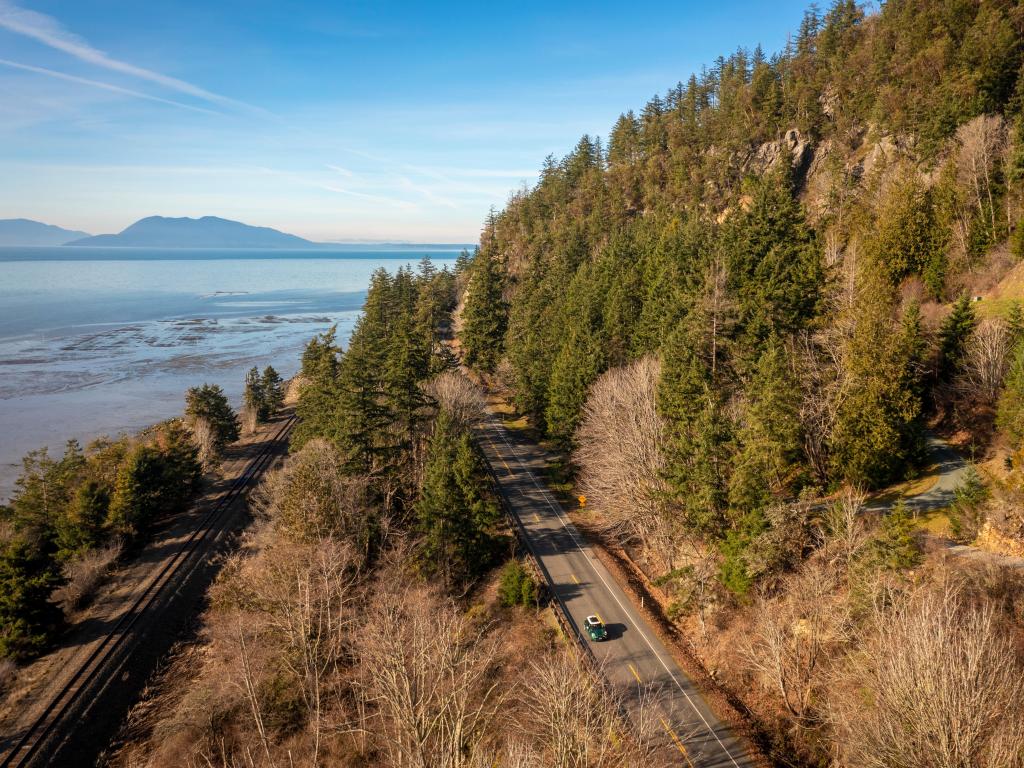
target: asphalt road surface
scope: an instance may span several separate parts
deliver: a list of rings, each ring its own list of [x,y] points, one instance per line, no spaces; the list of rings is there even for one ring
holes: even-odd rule
[[[497,478],[500,490],[525,531],[530,546],[548,580],[552,594],[564,608],[576,633],[589,644],[608,682],[635,704],[646,699],[648,711],[655,716],[669,746],[679,753],[679,764],[696,768],[740,768],[755,765],[744,742],[711,711],[701,695],[567,517],[542,481],[544,458],[539,448],[492,418],[480,427],[481,445]],[[608,627],[608,640],[598,643],[592,642],[580,631],[585,616],[597,613]]]
[[[942,439],[934,435],[929,435],[927,440],[928,449],[934,465],[934,472],[939,476],[932,487],[920,494],[901,498],[908,510],[918,514],[948,507],[954,500],[955,490],[961,483],[967,470],[967,463],[957,450]],[[888,512],[895,502],[867,504],[867,511]]]

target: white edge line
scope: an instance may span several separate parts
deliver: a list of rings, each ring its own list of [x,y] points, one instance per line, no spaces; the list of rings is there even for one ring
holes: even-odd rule
[[[611,586],[597,568],[579,540],[575,531],[565,519],[562,509],[551,501],[549,491],[538,483],[532,471],[525,467],[517,452],[505,437],[504,430],[491,414],[487,419],[498,433],[502,441],[511,452],[516,461],[542,495],[545,502],[554,511],[560,522],[592,569],[605,586],[611,596],[626,616],[630,613],[618,598]],[[645,642],[708,730],[719,744],[734,766],[740,768],[733,755],[704,716],[680,682],[650,641],[643,627],[637,625],[636,628]],[[492,441],[492,451],[494,446]]]

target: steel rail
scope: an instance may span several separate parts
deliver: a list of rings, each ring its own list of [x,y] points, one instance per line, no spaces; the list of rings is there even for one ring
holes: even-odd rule
[[[136,623],[163,595],[167,586],[176,582],[176,578],[210,532],[214,530],[224,514],[242,494],[253,479],[263,472],[272,460],[274,449],[294,426],[297,417],[293,415],[288,417],[274,436],[250,462],[242,474],[220,500],[209,510],[172,558],[164,564],[142,592],[69,679],[61,687],[0,762],[0,768],[24,768],[30,765],[38,750],[48,741],[63,719],[79,698],[101,675],[107,662],[123,649]]]

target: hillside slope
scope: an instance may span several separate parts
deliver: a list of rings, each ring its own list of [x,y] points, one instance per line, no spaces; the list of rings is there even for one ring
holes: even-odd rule
[[[900,682],[850,660],[902,658],[878,627],[899,626],[905,640],[938,617],[936,600],[966,616],[987,601],[975,576],[951,575],[940,556],[925,556],[911,511],[899,503],[879,517],[864,507],[862,494],[916,475],[927,467],[929,431],[962,437],[980,457],[1000,443],[1009,477],[997,486],[969,470],[960,478],[949,513],[954,538],[971,542],[986,522],[1024,541],[1021,453],[1024,448],[1024,309],[1004,282],[1002,306],[973,301],[1006,276],[1024,253],[1024,4],[999,0],[890,0],[872,14],[849,0],[836,0],[824,14],[812,8],[784,52],[737,51],[617,119],[606,140],[585,135],[566,156],[546,159],[537,186],[520,192],[485,222],[457,323],[467,363],[511,392],[516,407],[563,457],[567,491],[586,499],[586,524],[629,553],[663,594],[666,615],[682,623],[704,659],[774,729],[787,765],[934,765],[947,760],[932,737],[885,744],[886,697]],[[995,609],[993,625],[949,628],[973,639],[976,630],[993,642],[992,669],[1020,668],[1021,659],[1003,641],[1019,629],[1018,614]],[[960,675],[962,660],[945,647],[901,661],[924,676]],[[1019,701],[975,710],[1019,724]],[[898,717],[912,732],[926,716],[910,698]],[[997,745],[979,741],[965,764],[982,765]],[[969,685],[934,679],[930,684],[968,691]],[[865,706],[864,679],[876,702]]]
[[[27,219],[5,219],[0,221],[0,246],[56,246],[89,236],[84,232],[71,230]]]
[[[221,248],[314,248],[316,244],[302,238],[265,227],[254,227],[238,222],[211,216],[196,219],[184,217],[172,218],[153,216],[139,220],[119,233],[88,237],[65,243],[70,246],[147,247],[178,248],[200,247]]]

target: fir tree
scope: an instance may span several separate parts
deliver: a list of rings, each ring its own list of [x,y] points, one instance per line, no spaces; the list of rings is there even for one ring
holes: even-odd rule
[[[395,448],[400,451],[410,451],[427,399],[419,383],[428,377],[430,370],[430,342],[418,333],[411,314],[402,314],[395,319],[387,346],[387,352],[383,372],[382,401],[390,419],[394,421],[399,430],[399,443]]]
[[[130,451],[119,469],[109,504],[107,526],[117,532],[129,536],[140,534],[155,520],[183,509],[199,486],[201,471],[197,450],[182,427],[171,425],[162,430],[152,444],[140,444]]]
[[[942,295],[946,271],[945,238],[940,231],[931,192],[922,185],[915,173],[901,183],[894,185],[876,223],[876,233],[872,243],[873,255],[894,285],[898,285],[903,279],[912,274],[921,274],[932,296],[938,297]]]
[[[745,349],[755,348],[773,333],[781,337],[801,328],[818,312],[823,275],[819,250],[805,224],[802,209],[790,192],[788,179],[775,174],[753,184],[747,210],[726,220],[721,241],[723,268],[727,277],[729,292],[734,299],[741,340]]]
[[[912,308],[895,333],[892,318],[892,288],[876,283],[865,287],[855,310],[858,320],[846,353],[848,386],[845,398],[839,409],[831,441],[833,467],[837,476],[859,485],[877,487],[900,477],[921,452],[923,441],[921,419],[921,375],[923,347],[920,335],[919,314]]]
[[[970,296],[964,293],[954,303],[950,312],[943,321],[939,330],[939,376],[946,381],[950,381],[962,368],[967,350],[967,344],[977,324],[976,314]]]
[[[335,444],[341,452],[346,469],[351,473],[364,474],[381,471],[386,460],[387,427],[392,421],[392,415],[383,401],[380,374],[382,363],[381,348],[368,339],[366,334],[360,334],[358,325],[340,366],[337,386],[322,435]]]
[[[694,352],[684,329],[679,329],[670,339],[665,350],[658,396],[658,409],[667,423],[667,443],[668,465],[666,476],[672,490],[673,501],[684,526],[695,535],[715,537],[721,535],[727,522],[725,516],[728,454],[732,428],[723,412],[719,394],[712,385],[710,369]]]
[[[205,419],[214,430],[217,451],[221,450],[229,443],[238,439],[239,433],[238,420],[219,385],[204,384],[198,387],[190,388],[186,394],[186,416],[192,419]]]
[[[1015,348],[1018,343],[1024,339],[1024,310],[1020,301],[1013,301],[1007,314],[1006,322],[1009,335],[1009,341],[1011,348]]]
[[[57,524],[58,557],[63,560],[73,555],[99,546],[103,540],[110,501],[110,490],[102,483],[94,479],[88,479],[80,485]]]
[[[547,432],[564,446],[569,446],[579,420],[589,387],[604,367],[603,362],[604,354],[600,345],[591,333],[584,332],[579,335],[575,334],[565,340],[551,370],[549,388],[547,395],[548,403],[545,413],[545,421]]]
[[[425,573],[440,576],[448,588],[465,583],[478,576],[491,561],[494,551],[492,531],[499,519],[499,511],[493,500],[484,463],[468,432],[458,428],[447,412],[441,410],[437,416],[429,446],[420,497],[415,507],[417,530],[420,535],[420,559]]]
[[[906,506],[901,500],[882,519],[882,523],[873,543],[873,559],[876,565],[884,569],[896,571],[914,567],[920,561],[921,555],[920,548],[913,534],[914,522]]]
[[[1024,438],[1024,342],[1018,342],[1013,354],[1011,362],[1005,379],[1003,391],[998,401],[996,423],[999,430],[1009,437],[1014,450],[1018,450]]]
[[[503,296],[504,284],[503,269],[488,247],[477,252],[471,269],[464,310],[462,339],[465,349],[465,360],[468,365],[486,372],[493,372],[502,356],[507,319],[507,308]]]
[[[247,372],[244,385],[243,400],[245,408],[256,414],[257,419],[261,421],[265,419],[266,415],[266,404],[264,398],[264,394],[258,369],[254,366]]]
[[[290,451],[299,451],[311,438],[322,437],[338,444],[336,425],[338,399],[340,391],[339,372],[341,365],[341,351],[335,342],[336,326],[332,326],[326,333],[316,336],[308,342],[303,352],[301,374],[304,380],[296,406],[297,423],[290,440]]]
[[[0,540],[0,658],[24,659],[38,654],[46,648],[62,622],[61,610],[50,601],[50,595],[59,582],[58,572],[51,557],[46,552],[46,545],[29,534],[17,533]]]
[[[799,415],[801,391],[784,349],[777,339],[772,339],[758,361],[752,378],[746,389],[747,406],[737,437],[741,447],[735,460],[729,493],[731,506],[743,511],[758,509],[769,503],[773,491],[783,490],[787,474],[800,458],[801,428]]]
[[[283,405],[285,396],[283,379],[271,365],[267,365],[262,372],[259,383],[264,409],[262,418],[266,419],[274,415]]]
[[[301,361],[301,375],[310,382],[315,382],[333,381],[337,374],[337,369],[341,351],[336,342],[337,325],[333,325],[327,332],[313,337],[307,344],[304,349]]]

